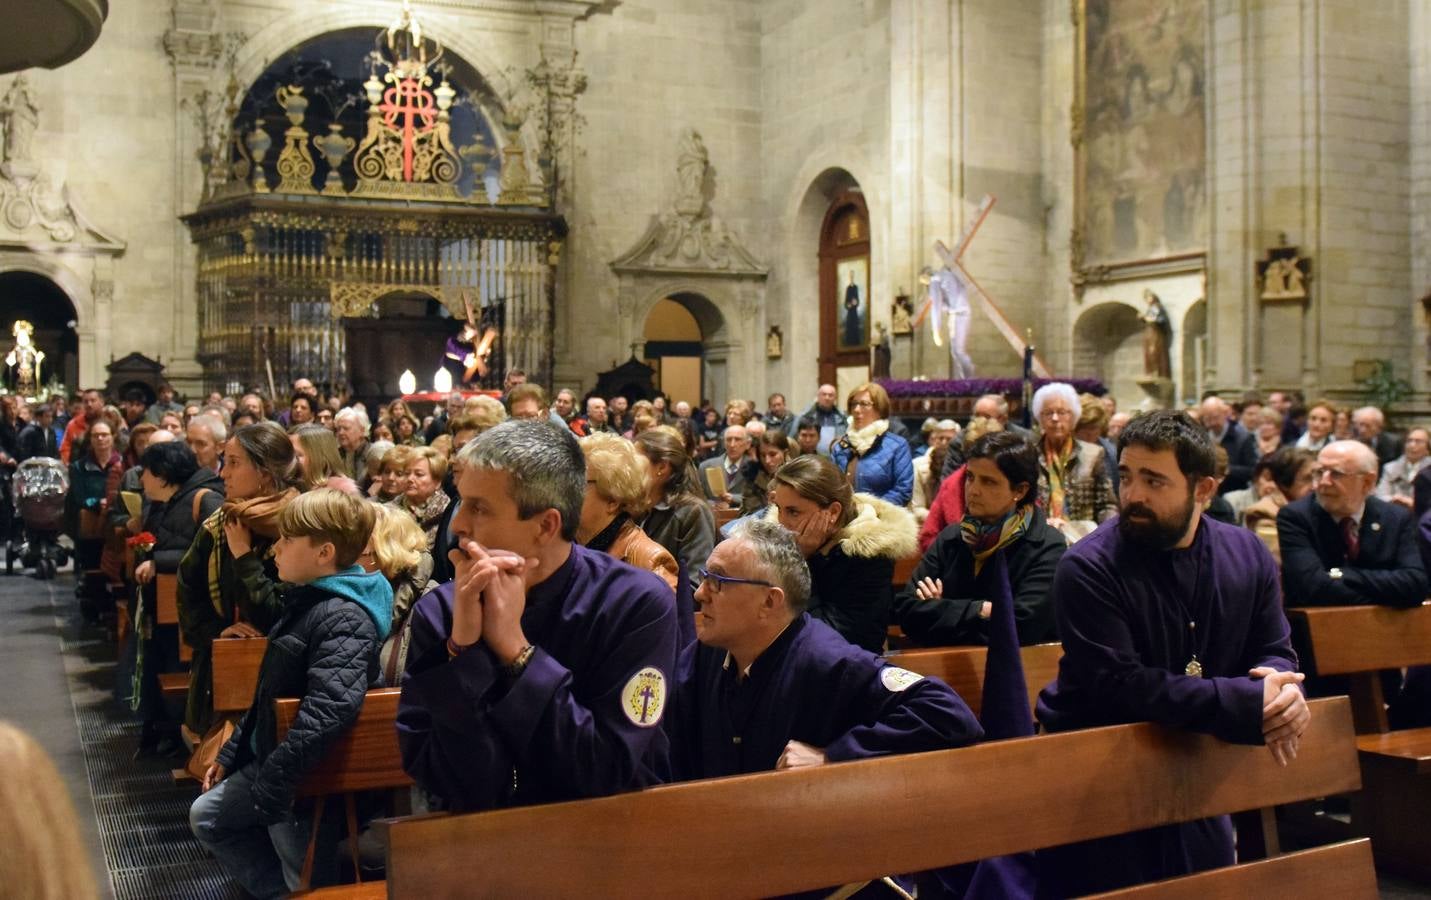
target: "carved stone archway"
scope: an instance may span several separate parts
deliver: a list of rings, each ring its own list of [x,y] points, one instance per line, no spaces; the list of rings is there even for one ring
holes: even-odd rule
[[[643,324],[657,301],[682,293],[701,295],[719,310],[723,326],[703,336],[709,397],[719,405],[731,397],[753,397],[763,389],[764,308],[768,270],[747,251],[740,240],[711,209],[714,189],[706,150],[698,132],[689,128],[683,135],[677,155],[677,188],[668,212],[653,215],[644,235],[624,254],[609,264],[618,277],[618,324],[620,345],[624,348],[641,339]]]

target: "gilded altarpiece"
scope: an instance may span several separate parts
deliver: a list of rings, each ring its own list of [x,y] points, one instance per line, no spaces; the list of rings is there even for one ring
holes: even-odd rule
[[[405,7],[402,18],[377,36],[376,50],[361,59],[369,69],[366,81],[341,74],[354,63],[341,38],[330,44],[332,60],[296,50],[287,68],[271,70],[245,93],[231,84],[224,119],[229,126],[215,135],[200,207],[183,218],[198,249],[199,355],[208,388],[231,392],[257,384],[281,394],[300,375],[328,388],[387,382],[367,377],[387,361],[349,356],[344,321],[377,317],[384,298],[422,296],[436,300],[452,315],[452,329],[471,313],[500,334],[479,385],[499,385],[505,369],[516,367],[549,384],[553,363],[555,285],[565,223],[552,209],[554,194],[522,139],[523,106],[451,78],[456,67],[419,27]],[[435,369],[440,361],[440,341],[429,364]]]

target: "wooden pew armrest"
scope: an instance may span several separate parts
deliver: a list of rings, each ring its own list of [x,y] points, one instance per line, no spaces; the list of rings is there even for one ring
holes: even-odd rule
[[[420,814],[372,819],[368,826],[383,840],[387,841],[388,829],[397,824],[451,817],[452,813],[440,811]]]

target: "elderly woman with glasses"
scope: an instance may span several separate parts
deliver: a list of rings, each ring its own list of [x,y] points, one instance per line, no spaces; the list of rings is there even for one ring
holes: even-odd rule
[[[846,476],[855,492],[868,494],[898,506],[907,506],[913,497],[914,471],[911,449],[905,439],[889,431],[890,402],[887,393],[879,384],[867,383],[854,388],[848,396],[847,407],[850,417],[850,430],[834,443],[830,455]]]
[[[1083,410],[1078,394],[1069,384],[1050,382],[1037,390],[1032,399],[1032,410],[1039,427],[1039,504],[1045,511],[1049,524],[1061,531],[1072,542],[1093,531],[1097,525],[1117,515],[1117,503],[1105,463],[1105,451],[1099,445],[1078,440],[1073,433]]]

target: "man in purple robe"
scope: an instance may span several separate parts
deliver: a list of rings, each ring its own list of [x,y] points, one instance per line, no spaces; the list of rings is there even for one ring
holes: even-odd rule
[[[1213,445],[1206,431],[1183,413],[1167,411],[1147,414],[1130,422],[1119,437],[1120,515],[1071,547],[1061,560],[1054,579],[1053,596],[1065,653],[1057,679],[1041,692],[1037,718],[1050,732],[1144,720],[1207,733],[1235,743],[1264,744],[1285,766],[1310,719],[1282,606],[1277,566],[1253,533],[1214,521],[1201,513],[1216,491]],[[1050,896],[1076,896],[1186,874],[1235,862],[1230,819],[1218,817],[1056,848],[1040,853],[1042,891]]]
[[[465,811],[601,796],[658,783],[668,776],[669,742],[661,727],[675,661],[677,621],[671,588],[655,576],[573,543],[586,489],[585,460],[571,431],[544,421],[510,421],[484,433],[461,450],[460,509],[453,518],[455,579],[423,596],[414,607],[411,641],[396,724],[405,770],[446,809]]]
[[[803,612],[810,593],[810,575],[792,534],[773,522],[746,520],[711,553],[697,597],[697,641],[681,651],[672,720],[673,762],[678,779],[719,777],[885,755],[953,748],[978,742],[984,732],[964,701],[946,684],[888,664],[884,659],[853,645],[828,626]]]

